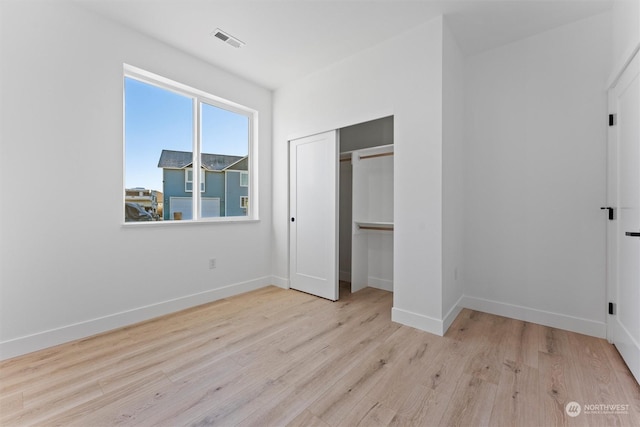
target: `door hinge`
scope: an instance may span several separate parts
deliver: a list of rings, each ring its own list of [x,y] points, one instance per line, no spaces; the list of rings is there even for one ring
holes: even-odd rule
[[[609,126],[615,126],[617,123],[617,118],[616,114],[609,114]]]
[[[608,305],[608,314],[611,315],[615,315],[615,304],[613,302],[609,302]]]
[[[608,210],[608,219],[611,220],[615,220],[615,208],[611,207],[602,207],[599,209],[604,210],[604,209]]]

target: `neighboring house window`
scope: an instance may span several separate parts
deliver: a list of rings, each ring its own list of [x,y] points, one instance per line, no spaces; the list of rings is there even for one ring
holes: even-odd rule
[[[193,192],[193,168],[189,168],[185,170],[185,192]],[[200,191],[205,193],[205,173],[204,169],[200,169]]]
[[[241,217],[248,219],[257,219],[256,203],[248,203],[256,197],[256,181],[252,172],[255,165],[257,151],[255,130],[257,123],[257,112],[253,110],[185,85],[130,66],[124,65],[124,163],[125,167],[124,200],[130,206],[125,212],[125,222],[133,221],[222,220]],[[128,195],[131,189],[154,196],[157,202],[148,204],[145,197],[135,201]],[[142,202],[150,215],[133,218],[133,214]],[[237,197],[241,198],[242,209],[237,206]],[[199,169],[198,175],[192,172]],[[201,190],[193,192],[194,187]]]

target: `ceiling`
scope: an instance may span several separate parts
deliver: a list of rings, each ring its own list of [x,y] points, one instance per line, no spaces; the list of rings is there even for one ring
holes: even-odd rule
[[[446,15],[448,23],[463,53],[469,55],[512,42],[552,28],[610,10],[612,0],[447,0],[443,1],[423,0],[406,1],[398,0],[341,0],[129,0],[74,0],[81,6],[270,89],[274,89],[372,46],[441,15]],[[244,47],[236,49],[210,35],[217,27],[246,43]]]

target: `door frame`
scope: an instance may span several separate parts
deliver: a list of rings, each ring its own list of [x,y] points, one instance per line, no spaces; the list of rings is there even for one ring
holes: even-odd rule
[[[613,124],[610,119],[607,135],[607,206],[614,207],[614,221],[607,221],[607,259],[606,290],[607,301],[613,304],[613,312],[607,315],[607,339],[612,345],[625,340],[616,339],[618,324],[618,308],[616,304],[619,303],[618,290],[618,266],[619,262],[618,247],[622,238],[619,219],[619,203],[620,171],[619,167],[620,159],[620,145],[618,139],[619,129],[617,125],[618,104],[617,91],[622,79],[630,65],[637,67],[640,60],[640,44],[638,44],[628,59],[619,70],[615,73],[610,81],[607,94],[609,114],[613,115]],[[632,374],[640,381],[640,372],[637,362],[631,364],[627,361]],[[622,356],[622,351],[618,350]]]
[[[614,209],[614,219],[617,212],[618,200],[617,187],[618,189],[618,159],[617,126],[608,126],[606,152],[606,206]],[[606,219],[606,300],[605,305],[617,302],[617,226],[616,221]],[[617,113],[617,108],[615,100],[615,86],[616,81],[608,90],[607,94],[608,98],[608,109],[610,114],[615,116]],[[614,323],[615,319],[607,313],[606,330],[607,341],[613,344],[614,336]]]
[[[606,152],[606,206],[614,207],[617,211],[618,202],[617,198],[618,178],[618,159],[617,126],[608,126]],[[617,230],[617,221],[607,221],[606,232],[606,298],[605,305],[609,302],[617,302]],[[622,76],[636,56],[640,54],[640,42],[630,52],[626,59],[610,76],[607,87],[607,100],[608,114],[616,116],[617,112],[615,90]],[[607,315],[606,328],[607,341],[613,344],[613,325],[614,319],[611,315]]]

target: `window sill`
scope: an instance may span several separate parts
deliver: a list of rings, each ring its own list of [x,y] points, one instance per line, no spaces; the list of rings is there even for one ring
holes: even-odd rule
[[[123,228],[167,227],[171,227],[179,225],[200,225],[223,224],[253,223],[261,222],[259,218],[232,218],[226,219],[203,219],[195,221],[193,220],[169,220],[163,221],[125,222],[121,223]]]

